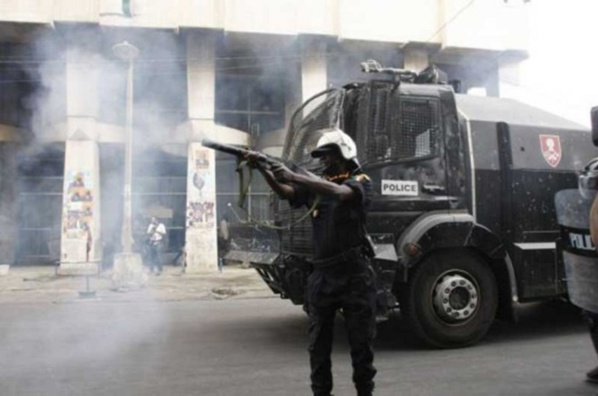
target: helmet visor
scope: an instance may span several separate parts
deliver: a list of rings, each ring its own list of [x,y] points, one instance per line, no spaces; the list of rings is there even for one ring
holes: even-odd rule
[[[325,155],[328,155],[335,152],[338,152],[338,148],[334,145],[330,144],[329,145],[325,145],[321,147],[317,148],[311,152],[311,156],[314,158],[319,158]]]

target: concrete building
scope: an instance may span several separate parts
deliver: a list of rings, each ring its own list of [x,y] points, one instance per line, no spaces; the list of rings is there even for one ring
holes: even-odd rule
[[[174,252],[186,245],[189,271],[216,268],[216,226],[228,202],[236,202],[237,190],[234,159],[222,157],[199,144],[206,136],[227,143],[250,144],[278,154],[289,115],[301,102],[329,86],[367,78],[360,73],[359,63],[374,58],[384,65],[419,71],[432,62],[460,82],[463,90],[482,86],[489,95],[500,95],[500,82],[518,80],[518,64],[527,56],[528,26],[526,0],[173,0],[3,0],[0,9],[0,264],[20,265],[38,262],[99,260],[121,246],[125,196],[131,194],[134,242],[141,240],[148,216],[159,216],[168,228],[167,251]],[[267,213],[267,189],[257,182],[250,197],[249,208],[257,218]],[[127,121],[132,122],[131,189],[125,187]],[[119,58],[115,45],[126,41],[138,49],[138,55],[129,61]]]

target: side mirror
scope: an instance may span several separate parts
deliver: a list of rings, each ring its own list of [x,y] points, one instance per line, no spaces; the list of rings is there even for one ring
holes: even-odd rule
[[[594,145],[598,147],[598,106],[591,108],[591,120],[592,140]]]
[[[448,84],[452,86],[455,93],[462,93],[462,84],[461,80],[454,79],[448,81]]]

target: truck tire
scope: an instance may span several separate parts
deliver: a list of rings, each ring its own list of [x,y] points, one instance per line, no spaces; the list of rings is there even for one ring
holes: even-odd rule
[[[417,266],[401,296],[401,310],[403,317],[407,319],[414,334],[429,345],[441,348],[453,348],[469,346],[479,341],[487,332],[495,317],[498,299],[497,286],[493,272],[482,258],[467,250],[434,253],[426,258]]]

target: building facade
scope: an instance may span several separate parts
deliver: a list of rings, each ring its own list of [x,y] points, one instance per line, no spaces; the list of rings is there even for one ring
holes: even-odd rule
[[[501,82],[512,84],[518,77],[518,64],[528,56],[528,12],[525,0],[374,0],[3,0],[0,9],[0,264],[19,265],[44,262],[98,260],[121,248],[124,204],[130,197],[134,243],[140,244],[149,216],[160,217],[168,229],[166,251],[175,252],[186,246],[188,271],[217,269],[216,233],[218,220],[238,198],[234,159],[214,153],[199,144],[204,137],[227,143],[250,145],[280,156],[285,128],[296,106],[324,88],[367,78],[360,71],[360,63],[372,58],[384,65],[420,71],[432,62],[440,67],[454,80],[459,80],[463,91],[482,86],[489,95],[499,95]],[[255,182],[246,208],[255,218],[268,216],[268,193],[263,183]],[[123,55],[118,48],[126,41],[137,51]],[[130,184],[125,182],[130,168]]]

